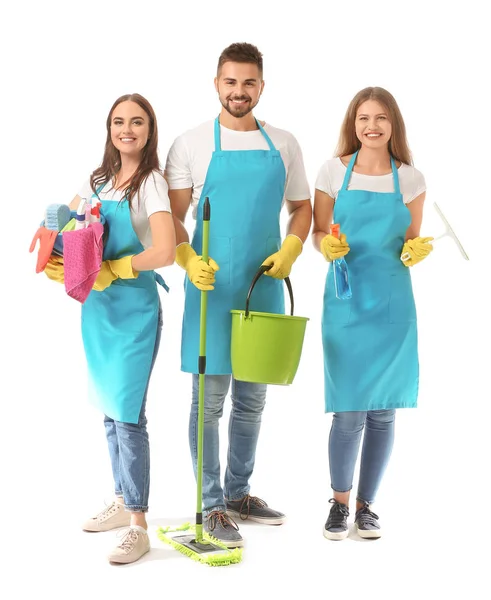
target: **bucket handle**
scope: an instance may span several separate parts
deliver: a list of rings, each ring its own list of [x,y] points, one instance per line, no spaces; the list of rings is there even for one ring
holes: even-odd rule
[[[260,277],[273,266],[271,265],[262,265],[259,269],[255,275],[253,279],[247,295],[245,313],[245,317],[247,318],[249,314],[249,303],[251,294],[255,285]],[[287,286],[289,292],[291,309],[291,316],[293,316],[294,310],[294,302],[292,288],[291,283],[289,277],[285,277],[284,280]]]

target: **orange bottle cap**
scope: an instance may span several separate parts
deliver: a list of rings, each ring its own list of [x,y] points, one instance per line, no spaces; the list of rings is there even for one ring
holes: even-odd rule
[[[338,224],[331,224],[330,228],[330,232],[334,237],[339,238],[340,232],[340,225]]]

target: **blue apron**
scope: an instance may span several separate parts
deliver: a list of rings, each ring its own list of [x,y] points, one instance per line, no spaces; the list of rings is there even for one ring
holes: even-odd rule
[[[215,289],[208,294],[207,317],[206,374],[231,374],[231,309],[245,309],[247,292],[255,274],[265,259],[281,247],[280,216],[285,187],[286,173],[281,155],[259,122],[255,121],[268,144],[270,150],[252,150],[222,151],[220,143],[220,125],[217,117],[214,128],[215,150],[212,155],[197,210],[197,221],[192,243],[197,254],[201,254],[203,229],[202,208],[205,198],[209,197],[211,210],[210,227],[209,256],[217,262],[220,268],[216,275]],[[198,373],[200,302],[200,291],[185,277],[185,307],[182,332],[181,367],[184,372]],[[284,314],[283,281],[264,276],[256,284],[250,303],[250,310]]]
[[[419,377],[416,313],[409,269],[402,264],[400,255],[411,220],[410,212],[403,202],[396,165],[391,157],[394,192],[386,193],[347,189],[357,154],[350,161],[340,192],[334,206],[334,222],[338,223],[350,246],[350,251],[345,257],[348,265],[352,294],[350,301],[336,299],[332,264],[329,269],[325,285],[322,330],[324,351],[325,403],[326,412],[359,411],[416,407]]]
[[[82,334],[89,374],[89,389],[91,401],[108,417],[121,422],[138,423],[141,407],[149,379],[158,325],[159,297],[155,280],[165,287],[162,277],[153,271],[141,271],[136,279],[118,279],[102,292],[92,290],[82,308]],[[113,260],[140,253],[144,249],[132,227],[129,204],[126,200],[120,202],[103,200],[101,210],[105,217],[109,232],[103,255],[103,260]]]

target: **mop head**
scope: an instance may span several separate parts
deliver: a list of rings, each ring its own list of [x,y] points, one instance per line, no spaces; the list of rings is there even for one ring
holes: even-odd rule
[[[177,529],[165,528],[158,528],[157,533],[160,540],[170,545],[183,554],[196,561],[212,566],[225,566],[241,562],[242,558],[242,548],[229,549],[218,540],[203,531],[203,543],[196,543],[196,526],[187,523]],[[177,533],[181,535],[168,535]]]

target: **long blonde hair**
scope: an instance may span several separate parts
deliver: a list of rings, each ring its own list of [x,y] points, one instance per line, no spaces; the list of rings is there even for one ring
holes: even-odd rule
[[[386,109],[392,128],[392,133],[388,145],[388,149],[391,156],[395,159],[401,162],[409,165],[413,164],[412,158],[406,136],[406,129],[402,115],[394,97],[386,90],[380,87],[367,87],[357,93],[350,103],[346,113],[342,124],[338,143],[335,153],[336,157],[346,156],[355,153],[361,146],[361,142],[357,137],[355,131],[355,121],[358,108],[364,102],[368,100],[374,100],[380,103]]]

